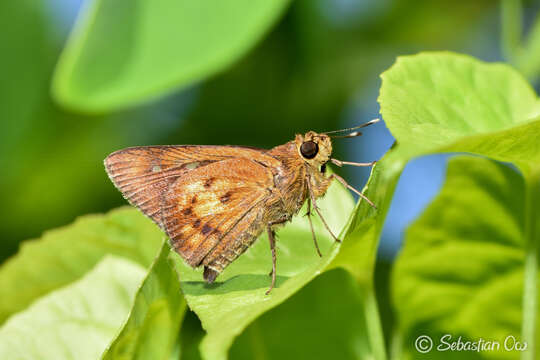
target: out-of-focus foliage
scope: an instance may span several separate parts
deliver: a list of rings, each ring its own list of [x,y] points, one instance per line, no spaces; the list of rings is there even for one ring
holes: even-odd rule
[[[141,1],[94,0],[83,12],[83,18],[79,19],[59,62],[57,71],[53,80],[53,90],[58,101],[69,107],[93,112],[110,111],[153,98],[172,88],[180,88],[205,78],[228,65],[246,52],[279,17],[288,0],[232,0],[222,4],[211,1],[170,0],[157,3]]]
[[[41,296],[60,287],[67,285],[83,275],[92,268],[107,254],[111,254],[129,259],[145,267],[149,267],[159,248],[161,233],[149,219],[142,218],[130,208],[116,210],[105,216],[84,216],[70,226],[48,232],[40,239],[24,243],[19,253],[10,259],[0,267],[0,323],[12,314],[24,308]]]
[[[438,342],[442,335],[451,334],[454,340],[463,335],[463,342],[481,339],[503,343],[510,334],[518,341],[522,341],[520,336],[523,289],[523,272],[527,240],[525,236],[525,185],[523,179],[513,168],[483,158],[460,157],[450,161],[446,182],[441,192],[421,217],[408,230],[404,249],[397,260],[393,276],[394,304],[396,308],[408,358],[415,358],[414,341],[419,335],[429,335]],[[509,352],[503,346],[489,358],[516,359],[516,352]],[[435,352],[429,357],[435,359],[445,359],[447,355]],[[474,359],[484,357],[475,354]]]
[[[178,333],[185,313],[186,305],[180,289],[179,279],[168,259],[170,251],[167,241],[163,241],[160,252],[148,272],[135,297],[128,319],[124,324],[121,330],[101,358],[105,360],[122,359],[168,359],[173,354],[177,354],[174,350],[178,345],[179,338]],[[144,222],[141,215],[137,216]]]
[[[81,279],[60,290],[54,291],[40,299],[27,309],[9,319],[0,330],[0,358],[5,359],[57,359],[97,359],[104,350],[129,312],[137,288],[145,273],[141,266],[122,258],[108,256],[86,275]]]
[[[533,20],[529,30],[525,35],[523,32],[523,10],[521,1],[503,0],[501,3],[501,44],[502,51],[507,60],[528,78],[535,83],[540,75],[540,17],[538,16]]]
[[[114,115],[91,117],[66,112],[53,103],[49,93],[50,77],[64,37],[58,35],[58,25],[47,2],[37,1],[22,1],[17,3],[1,2],[0,7],[2,34],[0,65],[2,77],[0,84],[0,162],[3,168],[0,177],[0,196],[5,204],[0,210],[0,237],[2,244],[0,255],[2,259],[15,252],[18,242],[25,238],[37,237],[46,229],[68,223],[78,215],[105,210],[123,203],[114,188],[110,186],[103,170],[102,160],[110,152],[120,147],[157,140],[157,135],[169,129],[171,120],[166,104],[162,104],[161,108],[147,108]],[[131,127],[126,127],[125,123],[128,119],[133,122]]]

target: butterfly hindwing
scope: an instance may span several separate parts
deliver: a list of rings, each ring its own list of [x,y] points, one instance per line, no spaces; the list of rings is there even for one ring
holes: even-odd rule
[[[273,183],[272,172],[264,166],[254,161],[243,158],[236,158],[212,163],[193,170],[176,180],[163,196],[162,205],[163,226],[171,240],[172,247],[192,266],[199,266],[203,260],[218,244],[228,234],[232,232],[241,234],[248,227],[246,221],[242,221],[246,216],[250,217],[253,209],[262,208],[265,200],[272,191]]]

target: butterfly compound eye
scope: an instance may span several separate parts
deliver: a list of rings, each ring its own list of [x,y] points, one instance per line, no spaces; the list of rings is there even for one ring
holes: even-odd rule
[[[315,142],[311,141],[307,141],[301,144],[300,151],[303,157],[307,159],[311,159],[315,157],[317,154],[319,149],[317,144]]]

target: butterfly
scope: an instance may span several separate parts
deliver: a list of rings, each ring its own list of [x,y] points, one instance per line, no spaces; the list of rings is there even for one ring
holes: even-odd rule
[[[276,277],[275,228],[289,221],[307,201],[307,213],[317,253],[321,256],[311,221],[312,209],[318,214],[324,226],[336,241],[340,241],[331,231],[317,206],[317,199],[324,195],[334,178],[375,207],[373,203],[338,175],[325,173],[328,161],[336,165],[372,166],[375,162],[363,163],[346,162],[331,158],[332,150],[332,138],[345,138],[362,135],[357,131],[344,135],[332,135],[340,132],[353,130],[376,123],[378,118],[357,127],[321,133],[310,131],[302,135],[296,135],[294,140],[268,150],[240,146],[182,145],[130,147],[110,154],[104,161],[107,174],[126,199],[157,224],[168,235],[171,247],[193,268],[204,266],[203,279],[211,284],[225,268],[249,248],[264,230],[268,233],[272,260],[271,284],[267,294],[274,288]]]

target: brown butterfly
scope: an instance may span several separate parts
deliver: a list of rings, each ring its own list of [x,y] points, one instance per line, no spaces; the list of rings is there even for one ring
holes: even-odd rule
[[[334,178],[355,192],[373,206],[372,202],[336,174],[326,175],[326,164],[330,161],[338,166],[346,165],[371,166],[376,162],[354,163],[331,159],[332,147],[331,137],[340,138],[359,136],[360,132],[339,136],[329,134],[352,130],[375,123],[377,119],[353,128],[323,133],[310,131],[303,135],[296,135],[294,140],[268,150],[236,146],[215,146],[195,145],[131,147],[111,153],[104,161],[107,172],[112,181],[128,201],[156,223],[169,236],[171,245],[191,267],[204,266],[204,279],[209,283],[213,282],[223,269],[249,248],[266,228],[268,235],[272,257],[272,280],[268,295],[275,284],[276,275],[275,226],[289,221],[296,214],[307,199],[307,212],[316,249],[321,256],[310,219],[312,206],[335,241],[339,241],[329,228],[317,207],[316,199],[324,195]]]

